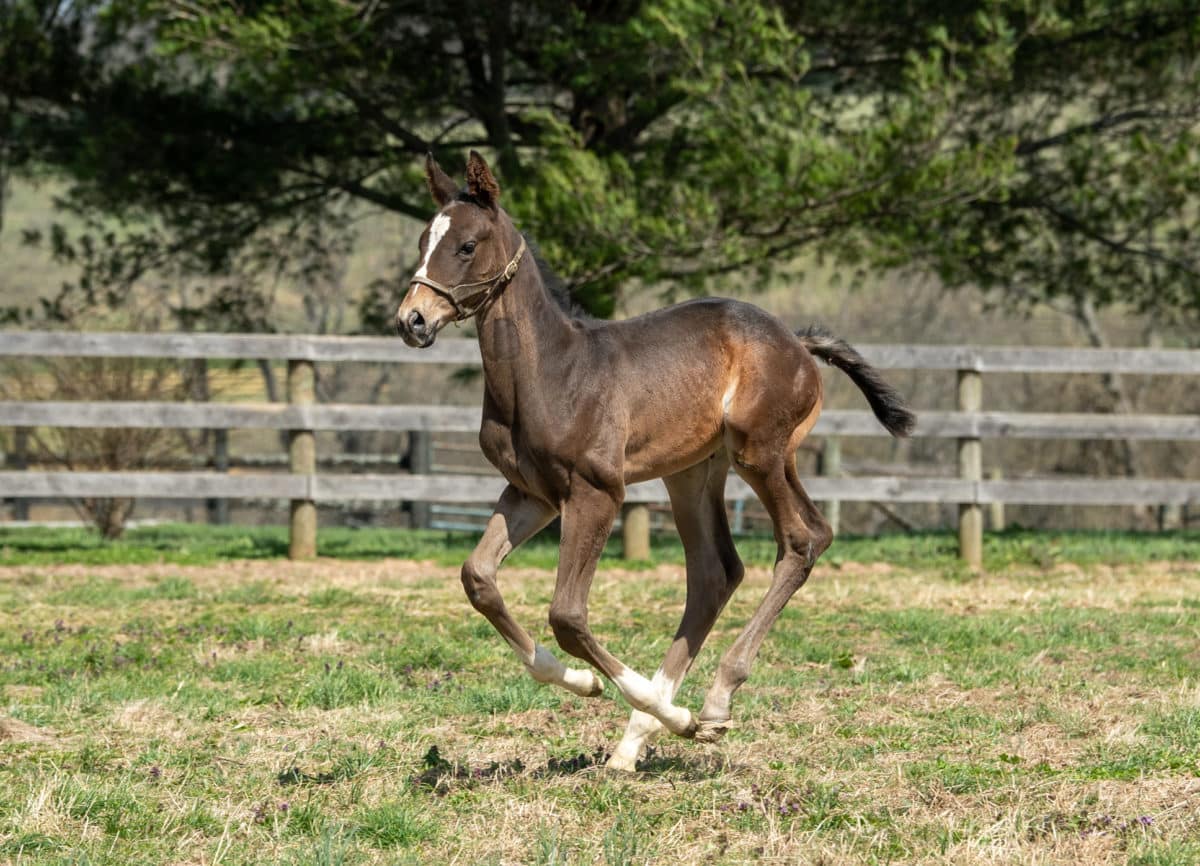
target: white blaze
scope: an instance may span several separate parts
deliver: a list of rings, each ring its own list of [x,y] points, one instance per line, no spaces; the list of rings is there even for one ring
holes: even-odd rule
[[[424,258],[414,277],[419,278],[428,277],[427,267],[435,250],[444,237],[451,224],[451,218],[445,211],[437,215],[431,224],[429,234],[428,242]]]

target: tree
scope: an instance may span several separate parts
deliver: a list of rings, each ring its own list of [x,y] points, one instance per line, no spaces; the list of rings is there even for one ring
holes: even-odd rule
[[[808,245],[871,266],[931,269],[950,285],[975,283],[1030,303],[1061,296],[1098,305],[1119,300],[1172,315],[1200,310],[1195,247],[1198,119],[1197,3],[1178,0],[1010,0],[891,3],[772,0],[539,0],[429,4],[415,0],[261,0],[240,8],[214,0],[0,0],[6,26],[0,38],[1,165],[6,172],[51,171],[72,179],[64,207],[90,222],[86,238],[50,233],[56,252],[82,263],[78,294],[118,302],[125,287],[146,270],[169,264],[196,273],[234,275],[249,292],[264,271],[323,268],[352,235],[354,207],[363,203],[423,219],[429,214],[418,158],[431,149],[449,169],[470,146],[488,150],[505,182],[506,203],[586,307],[606,315],[622,287],[637,279],[695,288],[713,276],[747,268],[765,273]]]
[[[964,14],[948,16],[943,42],[951,57],[962,59],[964,92],[956,94],[951,142],[1010,141],[1011,162],[956,206],[929,211],[904,225],[894,220],[868,240],[878,261],[933,269],[949,285],[973,284],[999,292],[1007,300],[1026,304],[1046,301],[1065,306],[1096,342],[1092,308],[1122,301],[1167,320],[1200,315],[1200,265],[1196,243],[1200,178],[1200,99],[1197,39],[1200,34],[1200,5],[1193,2],[1143,3],[1088,2],[1029,4],[959,4]],[[886,57],[910,40],[887,19],[868,26],[857,21],[851,54]],[[835,43],[836,35],[812,33]]]

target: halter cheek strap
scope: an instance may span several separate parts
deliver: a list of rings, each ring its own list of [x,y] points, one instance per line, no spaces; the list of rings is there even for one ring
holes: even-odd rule
[[[423,284],[451,303],[456,312],[455,321],[462,321],[474,315],[495,297],[516,275],[520,261],[526,250],[526,241],[522,235],[517,251],[502,270],[494,275],[479,281],[448,286],[427,276],[414,276],[410,282]],[[478,301],[472,305],[467,302],[481,294]]]

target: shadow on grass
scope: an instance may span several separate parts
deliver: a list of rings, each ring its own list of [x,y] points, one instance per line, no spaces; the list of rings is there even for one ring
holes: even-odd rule
[[[297,767],[292,767],[278,774],[276,780],[278,784],[285,787],[295,785],[323,785],[332,784],[346,777],[344,775],[333,772],[309,773]]]
[[[444,758],[436,745],[430,747],[423,760],[423,769],[411,778],[411,783],[417,788],[443,797],[455,789],[468,788],[484,782],[496,781],[523,775],[528,778],[537,779],[570,776],[603,766],[610,756],[605,750],[598,750],[590,754],[581,753],[569,758],[551,758],[545,766],[530,769],[518,758],[498,762],[494,761],[483,767],[470,767]]]
[[[599,749],[590,754],[581,753],[569,758],[550,758],[544,767],[529,768],[518,758],[498,762],[494,761],[483,767],[470,767],[444,758],[436,745],[430,747],[423,760],[423,769],[409,779],[415,788],[443,797],[454,790],[473,787],[479,784],[522,776],[532,779],[564,777],[604,768],[610,756],[609,752]],[[639,775],[656,776],[668,775],[687,781],[699,781],[713,778],[725,772],[725,768],[710,758],[702,756],[686,757],[658,755],[652,747],[637,767]]]
[[[637,762],[637,773],[652,776],[668,776],[685,781],[701,781],[715,778],[729,772],[729,768],[723,758],[700,754],[676,755],[660,755],[654,747],[650,747],[643,758]]]

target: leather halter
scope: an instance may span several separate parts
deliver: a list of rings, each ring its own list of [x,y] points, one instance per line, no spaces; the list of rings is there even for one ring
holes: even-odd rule
[[[414,276],[409,282],[423,284],[451,303],[456,311],[456,322],[470,318],[494,298],[516,275],[520,261],[526,250],[526,241],[522,235],[517,251],[502,270],[494,275],[479,281],[448,286],[427,276]],[[483,297],[472,307],[465,302],[480,293]],[[475,291],[480,287],[487,287],[481,291]]]

